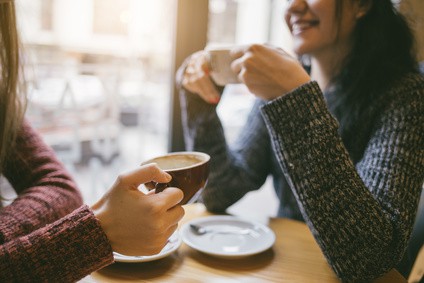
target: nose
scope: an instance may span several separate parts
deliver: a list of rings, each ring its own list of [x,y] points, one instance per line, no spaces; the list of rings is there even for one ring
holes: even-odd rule
[[[287,3],[286,9],[286,13],[293,13],[291,14],[301,13],[305,12],[307,8],[307,1],[305,0],[288,0]]]

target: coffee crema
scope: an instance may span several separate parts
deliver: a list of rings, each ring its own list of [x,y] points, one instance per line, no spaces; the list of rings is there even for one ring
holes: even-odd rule
[[[169,155],[171,156],[167,156],[156,158],[151,160],[151,162],[155,162],[162,170],[171,170],[184,168],[189,167],[195,165],[204,161],[204,160],[201,159],[195,156],[185,155]]]

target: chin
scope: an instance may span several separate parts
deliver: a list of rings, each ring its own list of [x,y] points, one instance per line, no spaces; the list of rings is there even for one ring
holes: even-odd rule
[[[293,43],[293,52],[298,56],[300,56],[310,54],[313,50],[312,46],[304,41],[303,40],[295,39]]]
[[[293,47],[293,51],[297,56],[301,56],[307,54],[308,54],[307,49],[306,50],[303,46],[299,46],[295,45]]]

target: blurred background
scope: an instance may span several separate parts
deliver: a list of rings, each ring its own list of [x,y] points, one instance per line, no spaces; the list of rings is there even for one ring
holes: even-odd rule
[[[174,74],[184,58],[193,52],[202,49],[208,44],[229,44],[270,43],[290,49],[290,42],[282,16],[283,0],[77,0],[16,0],[23,49],[25,78],[28,83],[28,118],[75,177],[82,191],[86,202],[91,203],[109,187],[119,173],[134,167],[144,160],[156,155],[183,149],[178,98],[175,94]],[[242,125],[254,99],[242,85],[228,85],[218,111],[224,123],[229,140],[233,140]]]

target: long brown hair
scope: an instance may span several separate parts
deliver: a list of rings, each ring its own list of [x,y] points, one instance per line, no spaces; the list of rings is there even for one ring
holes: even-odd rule
[[[20,67],[19,60],[19,44],[16,19],[15,5],[13,0],[0,0],[0,70],[1,74],[0,83],[0,174],[4,168],[4,163],[7,156],[14,144],[17,132],[22,124],[24,110],[23,101],[18,96],[18,91],[19,71]]]

